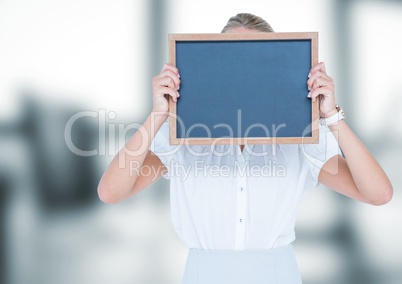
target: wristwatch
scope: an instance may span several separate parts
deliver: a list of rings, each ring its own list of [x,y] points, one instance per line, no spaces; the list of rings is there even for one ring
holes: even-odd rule
[[[345,114],[344,112],[339,105],[334,106],[336,107],[337,113],[327,118],[320,118],[320,124],[325,126],[329,126],[336,123],[341,120],[345,118]]]

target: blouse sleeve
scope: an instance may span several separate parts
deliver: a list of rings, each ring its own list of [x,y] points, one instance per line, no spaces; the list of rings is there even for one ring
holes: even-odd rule
[[[301,144],[304,159],[311,173],[312,177],[313,186],[315,187],[319,184],[318,179],[319,174],[322,167],[329,159],[336,155],[341,154],[341,150],[340,149],[337,141],[329,128],[326,126],[319,125],[319,144]]]
[[[156,134],[155,137],[151,143],[149,150],[151,150],[161,161],[168,170],[167,172],[163,174],[163,178],[170,179],[170,165],[172,158],[173,155],[175,151],[175,147],[169,145],[169,125],[168,123],[164,123]]]

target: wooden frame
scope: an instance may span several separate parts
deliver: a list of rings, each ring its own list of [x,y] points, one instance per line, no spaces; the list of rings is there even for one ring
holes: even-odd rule
[[[268,137],[239,136],[235,137],[221,136],[223,137],[178,137],[178,120],[180,117],[177,106],[182,98],[190,95],[185,92],[185,88],[181,87],[180,92],[181,95],[177,104],[171,99],[169,100],[170,124],[170,145],[189,144],[271,144],[275,143],[282,144],[318,143],[319,139],[318,123],[319,119],[319,100],[313,103],[310,99],[302,104],[308,104],[311,112],[308,116],[309,123],[308,127],[310,135],[291,135],[283,137],[272,136]],[[312,52],[307,56],[311,56],[311,61],[310,68],[318,63],[318,33],[314,32],[308,32],[304,33],[261,33],[239,34],[222,33],[220,34],[169,34],[169,63],[176,66],[178,57],[177,50],[178,44],[185,43],[192,43],[196,44],[209,43],[213,44],[218,43],[226,44],[227,43],[238,43],[249,42],[263,44],[269,44],[276,42],[283,44],[287,44],[293,42],[308,42]],[[307,74],[303,74],[302,80],[305,80],[305,89],[301,90],[305,101],[308,92],[307,87],[307,79],[308,69]],[[183,73],[179,67],[182,83],[186,81],[187,73]],[[247,97],[246,101],[251,101]]]

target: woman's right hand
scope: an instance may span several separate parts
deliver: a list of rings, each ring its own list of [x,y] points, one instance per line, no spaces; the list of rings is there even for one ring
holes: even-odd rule
[[[161,71],[159,75],[155,76],[153,79],[153,112],[163,113],[167,113],[169,108],[168,103],[168,96],[170,96],[173,101],[177,103],[177,98],[180,96],[178,91],[180,84],[180,76],[178,70],[175,66],[169,64],[165,64]]]

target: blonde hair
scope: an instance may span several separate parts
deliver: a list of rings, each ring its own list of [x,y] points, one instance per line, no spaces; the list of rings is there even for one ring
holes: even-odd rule
[[[240,27],[246,28],[251,30],[255,30],[263,32],[274,32],[274,31],[270,25],[263,19],[262,18],[249,13],[240,13],[235,16],[231,17],[224,28],[223,27],[222,33],[224,33],[232,29]]]

